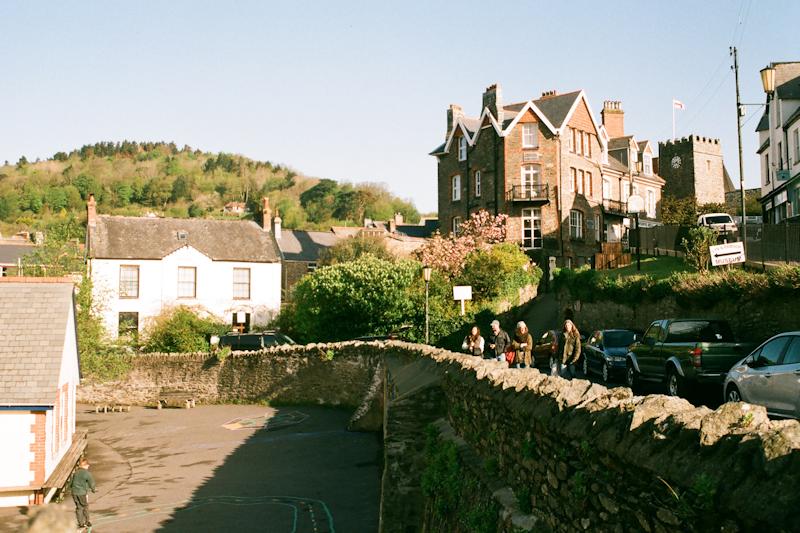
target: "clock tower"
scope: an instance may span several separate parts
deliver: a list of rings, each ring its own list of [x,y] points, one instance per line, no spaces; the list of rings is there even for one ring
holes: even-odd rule
[[[719,140],[695,135],[683,138],[659,143],[659,174],[666,182],[663,191],[663,195],[678,198],[694,197],[699,205],[710,203],[725,203],[725,174],[720,143]]]

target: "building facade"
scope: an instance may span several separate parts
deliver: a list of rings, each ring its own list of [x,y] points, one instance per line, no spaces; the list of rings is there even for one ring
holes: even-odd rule
[[[76,406],[75,401],[79,375],[73,284],[70,280],[43,278],[9,278],[0,279],[0,333],[3,337],[0,347],[0,436],[0,455],[3,459],[0,471],[0,507],[19,506],[47,503],[57,489],[63,486],[85,446],[85,440],[75,439]]]
[[[691,135],[687,137],[659,143],[658,172],[665,181],[665,191],[669,196],[677,198],[694,198],[698,205],[713,203],[725,204],[725,194],[734,189],[725,169],[719,139]]]
[[[800,62],[782,62],[769,65],[775,69],[775,92],[768,96],[765,111],[756,129],[759,136],[759,147],[758,152],[761,162],[761,202],[766,223],[778,223],[787,220],[799,220],[800,212]]]
[[[460,105],[451,105],[448,110],[445,142],[430,153],[438,159],[438,211],[442,234],[452,233],[474,212],[485,210],[493,214],[508,214],[507,239],[522,244],[541,264],[554,256],[557,265],[572,267],[588,263],[606,238],[607,219],[622,220],[617,214],[604,209],[603,177],[609,172],[608,136],[604,127],[597,123],[583,90],[560,95],[554,91],[543,93],[539,99],[504,106],[499,85],[491,85],[483,94],[481,115],[477,118],[465,116]]]
[[[176,306],[186,306],[230,324],[233,329],[248,330],[255,325],[267,325],[281,309],[281,257],[271,226],[271,211],[265,198],[264,209],[266,224],[259,225],[251,221],[105,216],[95,214],[94,198],[90,197],[88,207],[87,238],[88,272],[93,282],[94,301],[99,305],[105,326],[111,335],[136,334],[165,309]]]

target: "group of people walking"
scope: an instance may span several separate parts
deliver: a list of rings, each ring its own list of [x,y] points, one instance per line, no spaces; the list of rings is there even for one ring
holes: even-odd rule
[[[580,358],[581,350],[581,344],[580,333],[571,319],[565,319],[556,347],[555,353],[541,354],[535,354],[533,337],[524,321],[518,321],[512,337],[502,329],[498,320],[493,320],[490,325],[491,331],[485,340],[482,336],[478,325],[472,325],[470,332],[464,339],[461,349],[474,356],[506,362],[510,368],[523,368],[549,366],[551,375],[559,375],[565,377],[573,377],[577,375],[576,366]],[[547,357],[547,361],[536,361],[535,357]]]

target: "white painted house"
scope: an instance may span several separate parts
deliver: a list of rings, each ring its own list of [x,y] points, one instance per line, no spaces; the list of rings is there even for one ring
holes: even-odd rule
[[[0,507],[19,506],[47,503],[57,489],[63,487],[85,446],[85,434],[76,436],[76,417],[75,394],[79,376],[73,284],[70,280],[46,278],[9,278],[0,278]]]
[[[109,216],[96,214],[94,198],[90,197],[88,205],[87,238],[88,271],[93,283],[93,299],[99,305],[105,326],[112,336],[142,330],[152,318],[168,308],[181,305],[212,315],[238,329],[248,330],[252,325],[265,325],[277,315],[281,304],[281,256],[269,222],[260,226],[253,221]],[[264,199],[265,220],[270,222],[271,216],[268,201]]]

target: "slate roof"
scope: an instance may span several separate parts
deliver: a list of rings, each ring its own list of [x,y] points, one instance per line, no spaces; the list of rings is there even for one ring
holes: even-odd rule
[[[615,171],[623,173],[627,173],[631,170],[627,166],[623,165],[619,160],[609,154],[608,162],[605,166]]]
[[[314,262],[318,261],[321,252],[339,242],[341,238],[332,232],[314,231],[286,230],[282,230],[280,239],[276,239],[285,260],[291,261]]]
[[[566,117],[580,93],[580,91],[551,96],[534,100],[534,104],[542,111],[555,128],[560,128],[563,124]]]
[[[429,238],[439,227],[439,223],[438,219],[423,219],[423,224],[419,225],[405,224],[398,224],[396,228],[398,233],[400,233],[409,237],[424,238]]]
[[[617,137],[610,139],[608,143],[608,149],[610,150],[621,149],[625,148],[626,150],[630,145],[630,140],[634,137],[630,134],[629,136]]]
[[[770,146],[770,141],[769,136],[764,142],[758,149],[756,153],[760,154],[761,153],[768,147]]]
[[[0,244],[0,265],[10,266],[17,265],[19,259],[35,250],[35,245],[20,244]]]
[[[756,132],[765,131],[769,130],[769,117],[768,106],[758,123],[755,130]]]
[[[785,120],[783,128],[786,129],[789,127],[796,121],[800,118],[800,107],[799,107]]]
[[[280,253],[273,234],[265,231],[254,221],[162,218],[150,217],[126,217],[102,215],[98,216],[96,226],[89,231],[89,257],[111,259],[150,259],[159,260],[185,246],[191,246],[215,261],[269,262],[280,262]],[[179,239],[179,234],[185,233],[185,239]]]
[[[800,75],[783,83],[776,88],[776,92],[779,99],[800,99]]]
[[[45,281],[33,277],[36,282],[0,281],[0,405],[11,406],[49,406],[55,403],[69,315],[73,306],[73,284],[68,281]]]

